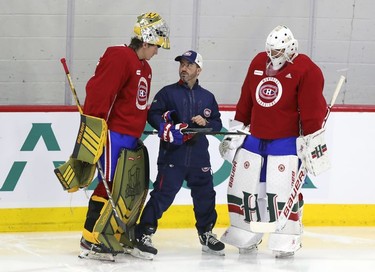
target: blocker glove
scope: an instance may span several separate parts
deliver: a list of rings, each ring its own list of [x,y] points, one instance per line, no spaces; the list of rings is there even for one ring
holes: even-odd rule
[[[183,130],[187,128],[189,124],[183,123],[179,123],[175,125],[168,123],[161,123],[159,128],[158,135],[163,141],[171,143],[177,145],[181,145],[185,142],[193,137],[193,134],[183,134]]]
[[[228,135],[223,138],[223,139],[219,145],[219,152],[222,158],[230,162],[232,162],[233,159],[235,155],[237,149],[242,146],[243,143],[246,136],[247,135]],[[229,120],[229,131],[231,132],[235,132],[238,130],[242,130],[246,129],[243,123],[239,121],[235,120]]]
[[[296,139],[296,143],[297,155],[301,160],[305,162],[306,168],[308,172],[316,176],[327,170],[331,167],[328,151],[324,135],[325,135],[325,129],[323,128],[311,134],[305,136],[301,136]]]

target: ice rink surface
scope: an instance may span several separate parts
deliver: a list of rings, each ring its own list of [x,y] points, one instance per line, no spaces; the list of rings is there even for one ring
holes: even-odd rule
[[[356,272],[375,271],[375,227],[306,227],[304,231],[303,246],[292,259],[275,259],[267,248],[267,235],[265,235],[257,253],[246,255],[239,255],[237,248],[227,245],[225,251],[225,256],[214,256],[206,253],[202,253],[195,229],[160,229],[153,237],[153,242],[159,252],[152,261],[137,259],[129,255],[122,254],[115,257],[115,262],[108,262],[78,259],[80,232],[12,233],[0,233],[0,272],[36,272],[53,271],[66,272],[70,271],[85,272],[144,272],[159,271],[163,272],[172,271],[176,272],[191,271],[211,271],[215,272],[226,271],[254,271],[258,272],[287,271],[301,271],[305,272],[316,271],[347,271]],[[214,229],[219,238],[226,229]]]

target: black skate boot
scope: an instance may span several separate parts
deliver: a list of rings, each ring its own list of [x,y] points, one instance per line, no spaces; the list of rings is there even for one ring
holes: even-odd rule
[[[131,253],[132,256],[139,258],[151,260],[153,259],[154,255],[156,255],[158,251],[157,250],[153,245],[152,242],[151,237],[155,231],[155,227],[148,227],[145,229],[145,233],[141,234],[140,237],[136,237],[135,241],[134,242],[134,248]]]
[[[109,261],[113,262],[115,261],[114,256],[117,254],[115,254],[109,249],[99,244],[95,244],[90,242],[86,240],[82,237],[80,241],[80,246],[81,252],[78,256],[79,258],[84,259],[91,259],[105,261]]]
[[[200,242],[202,245],[202,251],[208,253],[216,255],[223,256],[225,255],[224,251],[225,245],[221,241],[217,239],[215,234],[214,234],[210,231],[208,231],[202,234],[199,234],[199,238]]]

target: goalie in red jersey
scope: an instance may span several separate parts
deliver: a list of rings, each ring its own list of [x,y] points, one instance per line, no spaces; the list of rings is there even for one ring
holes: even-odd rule
[[[147,150],[140,140],[147,120],[147,106],[150,90],[152,71],[148,61],[158,53],[158,48],[170,49],[169,28],[161,16],[157,13],[150,12],[139,16],[134,27],[134,35],[129,45],[121,45],[108,47],[99,61],[94,74],[86,84],[86,97],[84,105],[84,114],[104,119],[108,125],[108,136],[100,160],[103,170],[98,176],[99,182],[90,199],[81,242],[81,258],[113,259],[113,255],[124,252],[123,244],[128,245],[131,251],[132,243],[129,231],[135,223],[143,206],[145,195],[148,191],[149,174]],[[114,218],[114,205],[127,227],[127,230],[120,228]],[[102,179],[108,184],[114,204],[110,200]],[[135,158],[142,158],[137,162]],[[134,159],[126,159],[130,156]]]
[[[261,241],[263,233],[251,232],[249,225],[251,221],[260,222],[275,222],[290,194],[292,185],[298,170],[300,162],[297,153],[297,139],[301,138],[308,139],[315,133],[322,135],[322,125],[327,109],[327,104],[323,94],[324,78],[320,68],[306,55],[298,53],[298,43],[289,28],[285,26],[277,26],[268,36],[266,40],[265,52],[258,53],[251,62],[243,84],[234,119],[230,122],[231,129],[243,129],[247,126],[251,136],[226,136],[219,147],[222,157],[233,163],[231,179],[228,188],[228,205],[231,225],[220,239],[224,242],[239,248],[240,253],[246,253],[255,250]],[[283,229],[270,234],[267,247],[272,250],[276,257],[283,257],[292,256],[301,247],[302,217],[303,198],[300,194]],[[236,155],[233,160],[234,151]]]

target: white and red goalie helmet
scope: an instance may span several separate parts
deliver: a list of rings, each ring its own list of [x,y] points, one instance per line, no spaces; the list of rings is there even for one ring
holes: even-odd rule
[[[279,25],[271,31],[266,40],[265,51],[266,49],[267,54],[271,61],[274,70],[280,69],[287,61],[292,63],[292,57],[297,54],[298,46],[298,41],[294,37],[291,31],[287,26]]]

